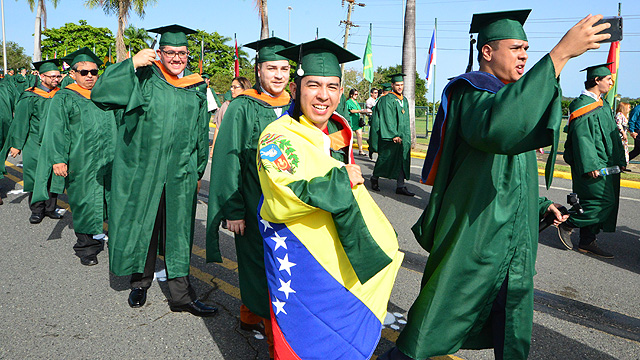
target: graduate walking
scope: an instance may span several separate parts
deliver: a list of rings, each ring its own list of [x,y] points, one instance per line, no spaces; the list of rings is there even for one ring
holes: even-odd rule
[[[584,213],[574,215],[565,223],[557,227],[561,242],[568,250],[573,248],[570,237],[575,227],[580,229],[578,251],[610,259],[614,257],[611,253],[601,249],[596,241],[596,235],[602,230],[606,232],[615,232],[619,202],[620,184],[620,173],[608,174],[602,170],[617,166],[624,171],[627,164],[624,149],[611,107],[603,95],[607,93],[613,84],[611,73],[607,63],[582,69],[586,72],[585,90],[569,106],[570,113],[567,139],[565,145],[564,159],[571,167],[573,191],[578,194]]]
[[[546,213],[555,217],[555,225],[566,219],[549,200],[539,197],[536,149],[552,145],[546,176],[550,187],[562,115],[559,75],[568,60],[598,46],[609,35],[596,35],[608,25],[593,26],[602,16],[589,16],[570,29],[557,45],[525,74],[528,44],[523,25],[531,10],[474,14],[469,32],[478,34],[480,71],[467,73],[452,80],[444,90],[423,172],[423,181],[434,186],[427,207],[412,230],[421,246],[430,253],[424,272],[420,292],[408,314],[408,322],[398,338],[396,347],[378,359],[423,359],[439,355],[453,354],[462,348],[469,349],[494,348],[495,359],[526,359],[529,351],[533,320],[533,281],[540,218]]]
[[[170,296],[169,307],[174,312],[186,311],[198,316],[213,316],[218,310],[200,302],[190,283],[189,276],[198,185],[207,165],[209,116],[206,98],[206,85],[201,76],[186,69],[188,58],[187,35],[196,32],[177,24],[149,30],[161,34],[158,50],[144,49],[131,58],[108,67],[92,90],[91,99],[103,108],[119,110],[116,117],[117,133],[113,166],[111,205],[109,209],[109,250],[110,270],[117,276],[131,275],[131,290],[128,301],[130,307],[142,307],[146,301],[146,291],[152,284],[158,252],[164,256]]]

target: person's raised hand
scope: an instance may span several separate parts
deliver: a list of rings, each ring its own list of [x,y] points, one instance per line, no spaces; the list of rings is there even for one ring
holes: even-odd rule
[[[133,56],[132,61],[133,61],[133,65],[135,69],[142,67],[151,65],[156,58],[156,52],[151,49],[143,49]]]
[[[605,23],[594,26],[595,23],[602,19],[602,15],[588,15],[571,28],[563,37],[557,45],[551,50],[550,55],[555,67],[557,77],[568,60],[575,57],[579,56],[588,50],[600,48],[600,42],[610,38],[611,34],[597,34],[610,27],[610,23]]]

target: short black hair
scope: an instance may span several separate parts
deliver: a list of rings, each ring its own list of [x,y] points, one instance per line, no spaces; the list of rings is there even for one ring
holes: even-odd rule
[[[349,93],[349,98],[353,96],[357,91],[356,89],[352,88]]]
[[[597,81],[599,81],[605,78],[606,77],[596,77],[592,79],[589,79],[584,82],[585,90],[587,90],[596,86],[597,85]]]
[[[499,40],[493,40],[488,42],[484,45],[489,45],[493,50],[497,50],[499,47]],[[479,64],[483,61],[483,54],[481,50],[478,53],[477,60]],[[482,49],[483,45],[480,49]]]
[[[376,91],[380,92],[379,91],[377,88],[372,88],[370,91],[371,95],[372,94]]]

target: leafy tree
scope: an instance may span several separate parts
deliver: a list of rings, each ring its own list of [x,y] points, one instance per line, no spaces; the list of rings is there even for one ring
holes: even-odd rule
[[[139,17],[143,18],[145,14],[145,8],[150,5],[155,4],[158,0],[86,0],[84,5],[90,8],[101,7],[106,14],[117,14],[118,18],[118,28],[116,36],[116,45],[117,61],[123,61],[127,56],[127,50],[125,46],[124,35],[124,30],[129,17],[129,14],[133,9]]]
[[[54,56],[61,57],[65,56],[65,53],[70,53],[84,46],[89,47],[101,59],[108,55],[108,50],[114,42],[113,33],[107,28],[98,28],[88,25],[86,20],[79,20],[79,24],[71,23],[66,23],[62,28],[54,28],[45,30],[42,34],[46,37],[42,42],[42,52],[45,58],[54,58]]]
[[[37,7],[35,23],[34,42],[34,55],[33,62],[41,61],[41,30],[43,26],[46,29],[47,14],[44,0],[37,0]],[[27,0],[31,11],[33,12],[36,5],[36,0]],[[52,3],[55,9],[56,8],[59,0],[51,0]]]
[[[419,74],[416,71],[415,94],[415,106],[427,106],[428,104],[427,97],[426,80],[421,78]],[[381,84],[389,81],[388,75],[390,75],[402,72],[402,65],[396,65],[389,67],[385,68],[379,67],[376,71],[376,75],[380,75],[379,78],[374,75],[374,87],[381,88]]]
[[[209,74],[212,88],[221,93],[226,92],[229,88],[234,75],[234,60],[235,48],[231,45],[226,45],[233,39],[221,35],[216,32],[210,33],[199,29],[195,34],[188,35],[189,63],[188,68],[194,72],[199,72],[199,65],[201,54],[203,38],[204,44],[203,73]],[[247,57],[247,53],[239,49],[240,76],[244,76],[252,80],[253,78],[253,66]]]
[[[143,49],[150,47],[153,39],[144,28],[137,28],[130,24],[124,31],[124,43],[127,49],[131,50],[132,55],[138,52]]]
[[[11,68],[18,69],[16,68],[23,67],[30,68],[32,60],[25,52],[25,49],[20,46],[16,43],[8,40],[6,48],[7,52],[7,63],[8,69]],[[4,64],[3,56],[2,52],[0,50],[0,64]],[[0,42],[0,46],[3,44]]]

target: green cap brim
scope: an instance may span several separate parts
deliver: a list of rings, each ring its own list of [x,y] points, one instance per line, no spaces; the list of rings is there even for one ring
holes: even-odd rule
[[[197,31],[185,27],[180,25],[174,24],[175,25],[170,25],[147,30],[149,32],[161,34],[161,37],[159,42],[159,46],[171,46],[175,47],[188,46],[187,35],[196,33]]]
[[[254,50],[257,52],[256,63],[261,63],[269,61],[288,60],[288,59],[276,53],[282,50],[289,47],[296,45],[284,40],[277,37],[271,37],[266,39],[260,40],[245,45],[243,46]]]
[[[277,53],[288,59],[298,62],[299,70],[295,73],[299,76],[318,76],[327,77],[334,76],[341,77],[342,75],[340,64],[359,59],[359,57],[329,40],[324,38],[290,47]]]
[[[586,71],[586,79],[589,80],[594,79],[598,77],[605,77],[609,75],[612,75],[611,71],[608,66],[614,63],[610,62],[608,63],[591,66],[581,70],[579,72]]]
[[[59,71],[59,67],[60,61],[59,59],[50,59],[52,60],[47,60],[33,63],[34,68],[41,73],[45,73],[49,71]]]
[[[71,67],[80,62],[92,62],[99,66],[103,65],[103,61],[98,58],[88,47],[84,47],[62,58],[61,60],[67,63]]]
[[[391,89],[391,85],[392,87],[391,83],[387,82],[388,83],[382,83],[381,86],[384,92],[385,91],[390,91]]]
[[[470,33],[478,33],[477,44],[477,48],[480,49],[487,43],[495,40],[514,39],[528,41],[526,34],[523,27],[531,11],[530,8],[526,10],[518,10],[497,12],[474,14],[472,20],[470,29]]]

